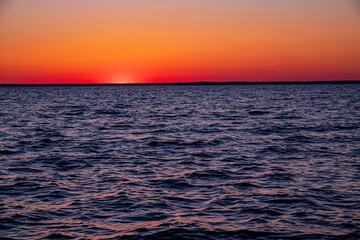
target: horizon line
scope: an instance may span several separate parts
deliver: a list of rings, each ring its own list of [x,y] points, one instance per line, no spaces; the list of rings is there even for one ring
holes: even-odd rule
[[[186,82],[159,83],[63,83],[65,84],[58,83],[54,83],[34,84],[28,83],[22,84],[24,83],[12,84],[0,84],[0,87],[27,87],[40,86],[38,87],[45,86],[43,87],[50,86],[167,86],[196,85],[290,85],[313,84],[360,84],[360,80],[318,80],[314,81],[260,81],[256,82],[244,81],[239,81],[217,82],[204,81]]]

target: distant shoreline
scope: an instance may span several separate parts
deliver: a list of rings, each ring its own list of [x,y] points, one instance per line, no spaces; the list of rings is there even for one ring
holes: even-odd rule
[[[239,82],[235,81],[225,82],[198,82],[176,83],[146,83],[112,84],[0,84],[0,87],[52,87],[50,86],[59,87],[84,86],[184,86],[188,85],[190,86],[213,85],[313,85],[337,84],[360,84],[360,80],[347,80],[343,81],[297,81],[281,82],[277,81],[265,82]]]

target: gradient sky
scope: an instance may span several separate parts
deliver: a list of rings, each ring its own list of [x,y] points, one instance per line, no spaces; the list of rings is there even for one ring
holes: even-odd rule
[[[313,80],[360,80],[360,3],[356,0],[185,0],[177,1],[157,0],[0,0],[0,84],[17,83],[125,83],[158,82],[225,81],[290,81]]]

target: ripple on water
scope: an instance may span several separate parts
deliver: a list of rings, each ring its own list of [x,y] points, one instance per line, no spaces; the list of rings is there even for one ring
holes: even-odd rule
[[[7,239],[328,239],[360,239],[360,214],[356,213],[360,210],[359,146],[360,132],[359,85],[267,85],[263,86],[138,86],[0,88],[0,239]]]

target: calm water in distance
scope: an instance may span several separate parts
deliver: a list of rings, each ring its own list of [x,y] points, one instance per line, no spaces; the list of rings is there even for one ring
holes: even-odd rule
[[[132,86],[0,88],[0,239],[7,239],[360,239],[360,85],[342,85],[197,86]]]

